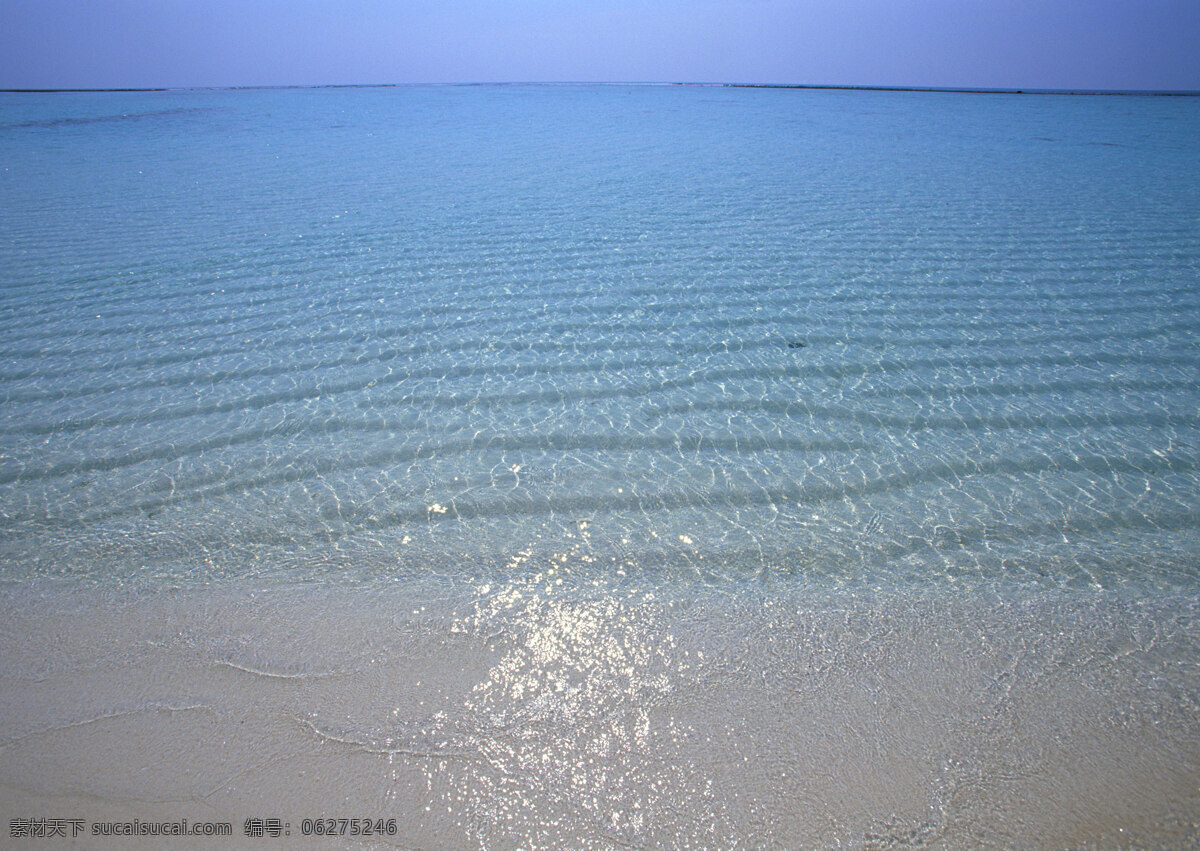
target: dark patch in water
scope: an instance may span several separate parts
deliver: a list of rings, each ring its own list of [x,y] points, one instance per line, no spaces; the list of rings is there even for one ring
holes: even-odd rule
[[[193,113],[210,111],[210,108],[180,108],[175,109],[123,114],[85,117],[72,117],[40,120],[0,125],[0,130],[30,128],[49,128],[100,123],[113,123],[143,119],[167,117]]]

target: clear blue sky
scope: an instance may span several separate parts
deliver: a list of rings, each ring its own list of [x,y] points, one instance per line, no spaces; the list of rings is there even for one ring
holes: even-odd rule
[[[311,84],[528,81],[673,81],[1093,89],[1200,89],[1200,0],[0,0],[0,87],[161,87]]]

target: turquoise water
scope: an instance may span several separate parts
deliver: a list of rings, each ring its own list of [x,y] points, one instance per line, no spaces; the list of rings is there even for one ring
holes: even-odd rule
[[[7,580],[57,575],[119,584],[343,578],[502,577],[552,561],[565,578],[874,587],[1091,588],[1195,592],[1200,578],[1200,99],[666,87],[512,87],[0,94],[0,571]]]
[[[399,845],[430,848],[1191,847],[1200,843],[1200,129],[1200,98],[765,90],[706,87],[476,87],[0,95],[0,813],[105,821],[279,818],[397,818]]]

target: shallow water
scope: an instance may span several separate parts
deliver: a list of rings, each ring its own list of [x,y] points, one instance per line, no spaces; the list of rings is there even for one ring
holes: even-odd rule
[[[668,88],[536,86],[0,95],[0,577],[5,597],[0,799],[8,808],[70,802],[92,814],[221,812],[240,824],[255,793],[267,810],[342,812],[319,789],[368,815],[400,814],[403,844],[446,846],[1080,845],[1196,841],[1200,752],[1197,598],[1200,545],[1200,150],[1200,99]],[[237,743],[214,757],[181,743],[155,756],[161,741]]]
[[[1198,481],[1200,182],[1193,167],[1200,112],[1196,99],[1031,97],[928,93],[811,92],[662,87],[490,87],[3,96],[4,162],[0,500],[6,575],[73,575],[108,581],[203,582],[215,577],[319,577],[333,565],[365,578],[499,571],[524,548],[546,557],[578,547],[582,528],[602,576],[621,563],[742,579],[780,572],[821,581],[932,585],[968,578],[986,585],[1194,587]]]
[[[0,675],[0,808],[9,813],[101,820],[228,820],[244,847],[243,821],[252,817],[286,819],[298,844],[304,818],[397,818],[397,836],[376,841],[308,837],[311,847],[1170,847],[1196,842],[1200,761],[1196,664],[1200,654],[1200,614],[1195,597],[1120,602],[1100,592],[1086,601],[1060,591],[1008,602],[965,594],[727,596],[714,590],[668,599],[653,590],[557,595],[524,584],[476,593],[324,587],[222,588],[124,595],[6,593],[0,599],[4,662]]]

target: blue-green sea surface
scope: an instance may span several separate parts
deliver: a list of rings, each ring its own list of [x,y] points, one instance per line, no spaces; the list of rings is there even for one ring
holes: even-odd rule
[[[102,819],[246,819],[397,818],[399,846],[440,848],[1191,847],[1200,835],[1200,98],[803,90],[611,85],[0,94],[0,813]]]
[[[402,579],[423,575],[506,574],[513,564],[565,553],[562,570],[596,579],[654,570],[664,582],[862,584],[890,588],[961,585],[1196,590],[1200,519],[1200,102],[1193,98],[1083,97],[608,86],[0,94],[0,569],[6,579],[55,575],[118,582],[204,583],[223,577]]]

